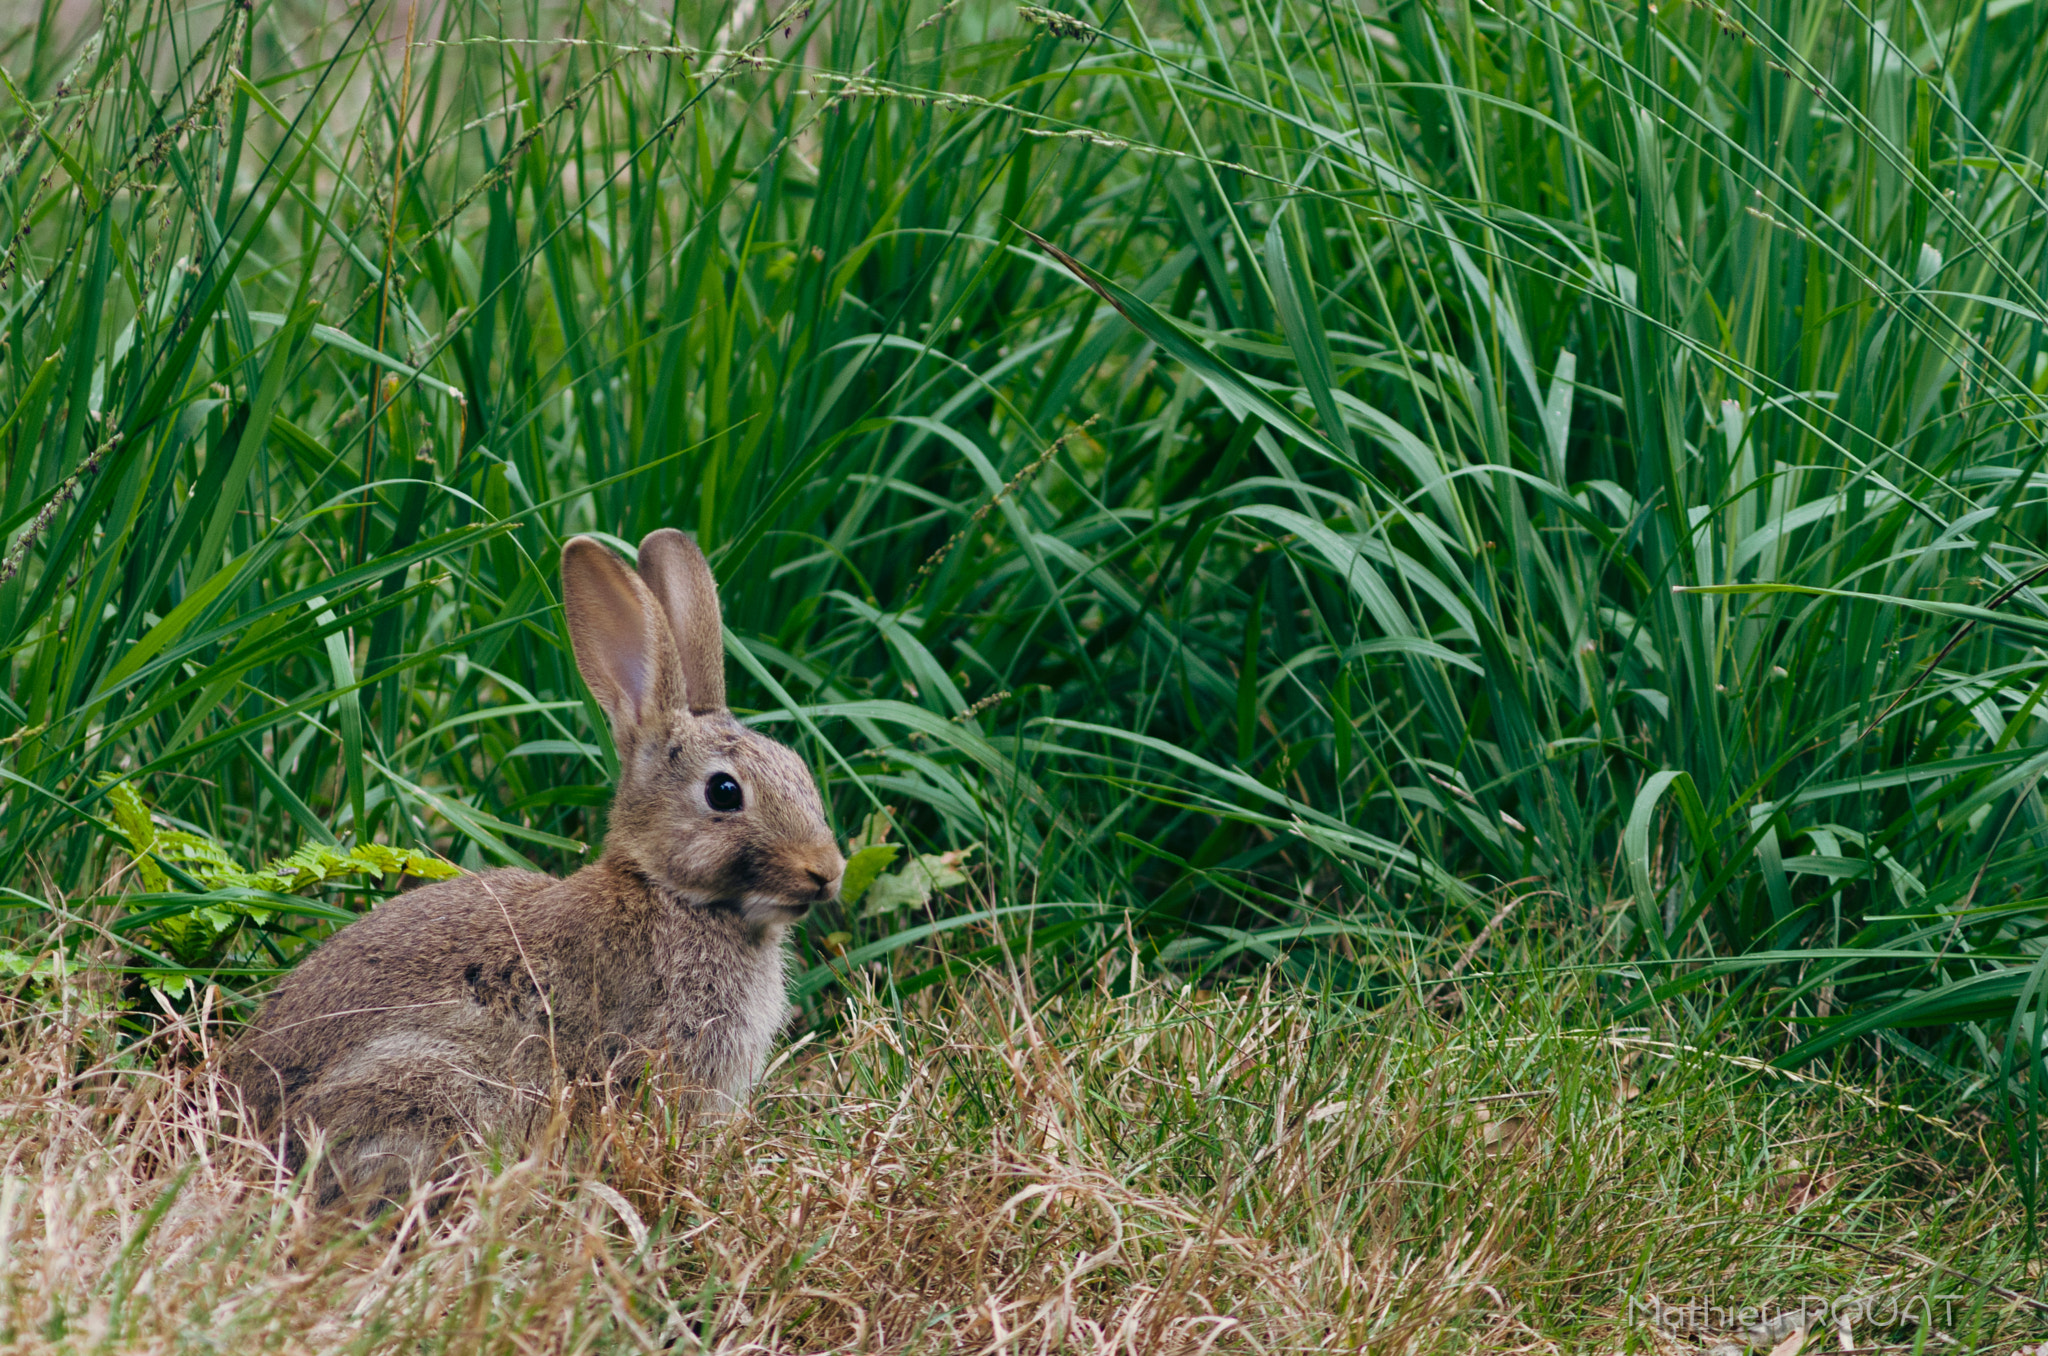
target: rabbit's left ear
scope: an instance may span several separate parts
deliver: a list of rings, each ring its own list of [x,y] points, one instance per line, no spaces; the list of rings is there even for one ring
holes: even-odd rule
[[[579,536],[564,544],[561,564],[564,607],[577,667],[610,720],[617,742],[629,743],[636,732],[681,703],[683,675],[669,627],[651,591],[612,551],[592,538]]]
[[[716,583],[706,560],[693,538],[670,527],[650,533],[639,545],[638,573],[660,606],[673,635],[680,658],[688,708],[695,714],[723,710],[726,705],[722,619]]]

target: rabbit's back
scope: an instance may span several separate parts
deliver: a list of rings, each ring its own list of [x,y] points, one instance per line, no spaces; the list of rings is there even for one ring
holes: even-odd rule
[[[514,870],[493,871],[437,884],[395,898],[332,937],[283,980],[226,1062],[251,1130],[270,1141],[281,1132],[289,1164],[303,1164],[315,1130],[329,1143],[319,1193],[400,1196],[408,1183],[433,1174],[453,1140],[496,1136],[514,1144],[529,1140],[561,1091],[585,1097],[607,1083],[630,1084],[653,1062],[682,1054],[680,1071],[698,1083],[697,1056],[723,1054],[734,1025],[704,1013],[731,1010],[727,986],[743,981],[749,966],[722,965],[684,977],[660,963],[672,911],[644,885],[600,862],[565,880]],[[766,1036],[723,1077],[704,1084],[722,1090],[758,1068]],[[686,946],[694,954],[710,939],[694,936]],[[779,954],[771,979],[780,998]]]
[[[266,1132],[284,1111],[322,1081],[350,1081],[350,1073],[410,1042],[433,1064],[465,1052],[476,1062],[498,1063],[496,1048],[506,1044],[501,1026],[525,1016],[521,1025],[546,1026],[520,1010],[534,1008],[533,986],[482,983],[488,970],[492,981],[520,951],[521,926],[536,900],[559,881],[537,873],[506,869],[435,883],[393,898],[326,941],[280,982],[228,1059],[226,1072],[242,1093],[245,1114]],[[503,999],[491,1005],[477,1001],[478,991],[503,990]]]

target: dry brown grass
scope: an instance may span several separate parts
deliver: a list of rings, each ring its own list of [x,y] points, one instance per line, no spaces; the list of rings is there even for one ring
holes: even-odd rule
[[[751,1118],[711,1127],[676,1126],[651,1098],[618,1107],[603,1126],[524,1161],[478,1159],[452,1204],[349,1230],[319,1220],[253,1149],[225,1137],[209,1060],[215,1033],[175,1023],[144,1047],[119,1047],[84,989],[13,1011],[0,1079],[0,1337],[16,1348],[145,1351],[1169,1351],[1689,1349],[1629,1315],[1629,1295],[1761,1303],[1805,1293],[1969,1291],[1943,1265],[2011,1286],[2018,1239],[2009,1195],[1977,1146],[1887,1108],[1880,1092],[1749,1082],[1729,1059],[1671,1049],[1648,1034],[1574,1030],[1556,985],[1533,981],[1446,1018],[1403,1002],[1369,1014],[1262,989],[1200,994],[1109,972],[1049,1000],[996,976],[894,1006],[873,993],[849,999],[838,1028],[802,1042],[774,1072]],[[1982,1290],[1973,1336],[1948,1309],[1963,1344],[2029,1331],[2027,1306]]]

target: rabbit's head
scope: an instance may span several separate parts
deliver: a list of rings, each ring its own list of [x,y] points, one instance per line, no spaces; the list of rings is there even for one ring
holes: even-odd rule
[[[568,541],[562,555],[563,599],[578,668],[610,721],[621,770],[609,821],[607,854],[685,904],[735,911],[753,926],[793,922],[837,892],[844,866],[809,769],[791,749],[742,725],[726,710],[720,609],[716,583],[696,542],[675,529],[661,529],[642,540],[637,573],[603,544],[583,536]]]

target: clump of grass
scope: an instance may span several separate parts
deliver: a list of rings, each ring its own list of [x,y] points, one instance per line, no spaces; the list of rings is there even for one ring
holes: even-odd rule
[[[1854,1085],[1760,1079],[1751,1062],[1671,1041],[1664,1028],[1590,1028],[1569,979],[1481,980],[1494,990],[1450,1017],[1417,994],[1368,1014],[1274,982],[1210,991],[1138,977],[1129,951],[1059,994],[1034,994],[1024,976],[989,971],[905,1001],[857,983],[835,1028],[793,1044],[743,1120],[682,1127],[652,1098],[618,1103],[597,1127],[514,1163],[482,1151],[437,1213],[420,1201],[369,1229],[337,1229],[224,1128],[210,1066],[217,1033],[197,1021],[170,1021],[148,1048],[108,1042],[102,997],[10,1010],[0,1082],[0,1333],[41,1349],[472,1351],[1080,1351],[1672,1349],[1650,1329],[1651,1301],[1788,1306],[1804,1295],[1926,1300],[1941,1332],[1970,1348],[2032,1330],[2038,1316],[2010,1298],[2022,1243],[2009,1192],[1981,1148]]]

